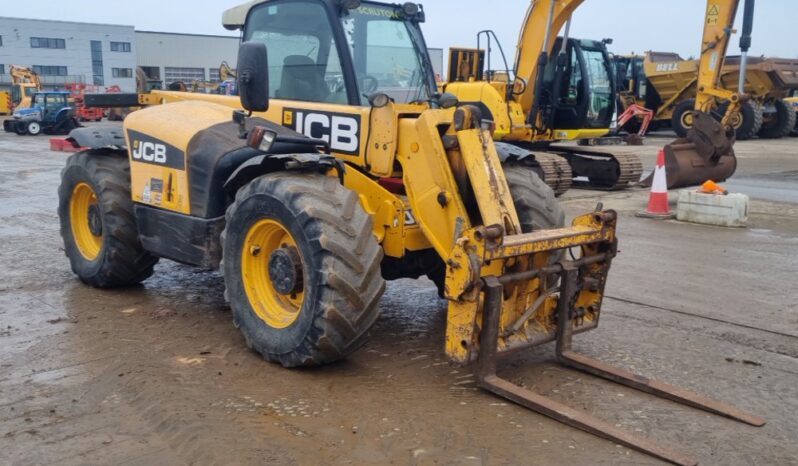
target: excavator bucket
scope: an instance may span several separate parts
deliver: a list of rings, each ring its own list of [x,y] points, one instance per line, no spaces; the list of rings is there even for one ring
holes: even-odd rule
[[[694,126],[688,133],[687,138],[679,139],[665,146],[665,163],[668,189],[700,185],[708,180],[720,182],[728,179],[735,173],[737,166],[737,161],[732,147],[734,142],[734,132],[726,130],[711,116],[701,112],[695,112],[694,121]],[[653,172],[641,183],[645,186],[650,187],[653,181]]]
[[[609,267],[618,250],[615,233],[617,214],[613,211],[602,211],[600,205],[596,212],[575,218],[572,227],[521,234],[504,235],[502,226],[480,227],[466,231],[458,241],[447,267],[447,297],[450,301],[447,329],[447,352],[454,360],[475,361],[476,380],[481,388],[548,417],[614,442],[678,465],[693,465],[698,463],[689,456],[651,440],[628,433],[581,410],[577,410],[515,384],[497,375],[497,363],[501,357],[550,342],[555,342],[556,360],[565,366],[667,399],[756,426],[764,425],[764,420],[695,393],[619,369],[578,353],[572,347],[573,335],[597,328]]]

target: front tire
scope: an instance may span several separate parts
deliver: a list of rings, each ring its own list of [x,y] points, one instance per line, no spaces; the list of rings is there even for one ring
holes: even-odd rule
[[[519,219],[522,233],[529,233],[535,231],[560,228],[565,226],[565,215],[556,198],[553,190],[534,172],[526,167],[518,165],[505,165],[503,169]],[[439,264],[426,275],[435,283],[440,297],[444,298],[446,266],[442,260]],[[550,262],[555,262],[562,256],[552,256]]]
[[[749,140],[757,136],[763,124],[763,120],[762,107],[755,102],[750,100],[742,103],[738,119],[732,121],[732,125],[735,129],[737,140]],[[718,116],[721,120],[729,104],[722,104],[718,109]]]
[[[159,260],[144,250],[139,240],[130,192],[129,162],[125,155],[106,152],[96,152],[84,151],[70,156],[62,173],[62,180],[59,190],[59,206],[60,230],[64,243],[64,248],[73,272],[85,283],[98,288],[111,288],[135,285],[152,275],[154,265]]]
[[[505,174],[521,225],[522,233],[529,233],[534,231],[565,227],[565,216],[563,211],[555,197],[553,190],[547,185],[535,174],[529,170],[518,166],[508,166],[504,168]]]
[[[358,195],[342,186],[335,177],[285,172],[261,176],[240,189],[227,212],[227,224],[223,234],[224,258],[222,267],[226,286],[225,295],[231,306],[236,326],[240,328],[249,346],[268,360],[290,367],[320,365],[344,358],[363,344],[371,327],[378,317],[378,302],[386,287],[379,268],[384,253],[373,235],[372,220],[361,207]]]
[[[33,136],[36,136],[40,134],[42,130],[41,124],[40,123],[35,121],[32,121],[27,124],[27,133]]]

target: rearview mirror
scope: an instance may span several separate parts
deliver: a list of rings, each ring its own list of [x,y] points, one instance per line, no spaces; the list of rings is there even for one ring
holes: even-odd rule
[[[237,81],[241,103],[244,109],[251,112],[266,112],[269,107],[269,85],[267,49],[264,43],[251,41],[241,44],[239,49],[237,69],[238,73]]]

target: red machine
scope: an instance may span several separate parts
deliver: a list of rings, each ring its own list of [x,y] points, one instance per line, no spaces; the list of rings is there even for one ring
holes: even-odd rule
[[[80,121],[101,121],[104,115],[103,109],[99,108],[86,107],[84,96],[87,93],[95,93],[100,92],[99,87],[82,83],[68,83],[64,85],[65,89],[71,93],[71,98],[74,102],[75,108],[75,117]]]

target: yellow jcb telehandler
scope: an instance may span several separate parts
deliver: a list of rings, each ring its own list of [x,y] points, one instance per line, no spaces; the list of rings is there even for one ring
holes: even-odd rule
[[[251,348],[267,359],[289,367],[324,364],[343,358],[362,345],[379,312],[378,304],[387,280],[429,274],[449,304],[444,348],[451,361],[475,364],[480,386],[555,419],[678,464],[694,464],[691,459],[498,378],[494,368],[500,355],[555,341],[557,358],[564,364],[667,398],[760,426],[764,421],[710,399],[613,368],[571,350],[572,335],[597,328],[610,265],[617,252],[616,212],[599,208],[576,218],[569,228],[551,190],[526,166],[502,166],[488,125],[477,106],[458,106],[454,96],[437,94],[434,73],[420,27],[425,15],[419,5],[330,0],[260,0],[226,11],[223,24],[231,29],[243,29],[237,69],[240,97],[159,91],[138,95],[99,95],[86,98],[93,105],[149,106],[128,116],[123,129],[95,128],[73,131],[71,138],[90,149],[68,159],[58,193],[61,232],[71,267],[83,282],[99,288],[125,287],[147,279],[160,258],[221,270],[234,320]]]

